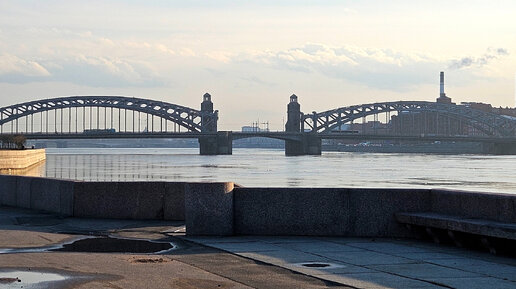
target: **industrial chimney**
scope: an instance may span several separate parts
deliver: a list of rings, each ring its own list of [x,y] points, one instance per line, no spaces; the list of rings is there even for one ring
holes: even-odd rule
[[[451,98],[447,97],[444,91],[444,72],[440,72],[440,94],[438,98],[437,97],[436,102],[440,103],[444,103],[451,104]]]
[[[446,97],[446,95],[444,91],[444,72],[440,72],[440,97]]]

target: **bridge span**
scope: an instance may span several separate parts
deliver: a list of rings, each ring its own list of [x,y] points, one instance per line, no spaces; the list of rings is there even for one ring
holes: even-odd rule
[[[338,108],[322,112],[302,113],[297,95],[292,95],[287,106],[287,121],[284,131],[241,132],[221,131],[217,130],[218,111],[214,110],[210,95],[206,93],[203,97],[200,110],[169,103],[139,98],[118,96],[76,96],[47,99],[22,103],[0,108],[0,136],[21,134],[30,139],[116,139],[151,138],[198,138],[201,155],[232,154],[232,140],[254,137],[264,137],[285,140],[285,155],[321,155],[322,140],[365,141],[365,140],[479,142],[491,146],[490,152],[504,154],[516,154],[516,120],[505,116],[451,103],[442,103],[418,101],[405,101],[365,104]]]

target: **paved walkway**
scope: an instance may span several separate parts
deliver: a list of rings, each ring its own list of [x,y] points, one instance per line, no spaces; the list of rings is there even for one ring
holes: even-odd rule
[[[229,288],[233,289],[260,288],[351,288],[293,272],[281,267],[271,266],[216,249],[177,239],[176,235],[184,235],[184,222],[91,219],[81,218],[63,218],[50,214],[44,214],[34,211],[10,208],[0,206],[0,288],[128,288],[199,288],[214,289]],[[52,252],[40,249],[81,238],[85,235],[123,237],[175,243],[179,248],[164,254],[106,253]],[[13,254],[12,249],[18,251]],[[46,279],[50,276],[55,279]],[[36,276],[31,278],[28,274]]]
[[[7,248],[18,248],[20,253],[0,254],[0,288],[3,288],[2,276],[15,277],[13,271],[43,272],[68,276],[66,281],[53,283],[51,287],[70,288],[301,288],[516,288],[516,259],[499,257],[484,253],[408,240],[352,238],[266,237],[190,237],[184,235],[184,224],[180,222],[87,219],[81,218],[65,218],[33,211],[0,207],[0,253]],[[68,242],[84,235],[106,236],[174,242],[180,247],[166,254],[97,253],[56,252],[24,250]]]
[[[271,237],[246,237],[186,237],[185,239],[251,259],[256,260],[322,279],[358,288],[465,288],[469,289],[500,288],[516,288],[516,259],[495,256],[485,253],[415,241],[384,239],[350,238]]]

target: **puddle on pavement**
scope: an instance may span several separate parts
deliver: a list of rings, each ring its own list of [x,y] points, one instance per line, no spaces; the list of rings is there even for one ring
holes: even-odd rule
[[[155,254],[164,253],[175,248],[174,244],[167,242],[157,242],[146,240],[128,239],[105,237],[98,238],[90,238],[78,240],[69,244],[65,244],[60,248],[50,250],[53,251],[78,252],[112,253],[142,253],[146,254],[153,253]]]
[[[331,264],[321,263],[304,263],[306,264],[302,264],[302,266],[312,268],[320,268],[329,267],[330,265]]]
[[[321,270],[328,269],[332,269],[346,267],[342,264],[329,263],[309,262],[304,262],[302,263],[296,263],[292,264],[295,265],[297,267],[302,267],[316,269],[323,269]]]
[[[63,281],[67,279],[68,277],[58,274],[52,273],[48,273],[33,271],[0,271],[0,287],[3,288],[52,288],[51,284],[54,282]]]
[[[0,249],[0,254],[29,253],[37,253],[53,251],[74,252],[107,253],[128,253],[151,254],[162,254],[177,248],[177,246],[170,242],[161,242],[137,239],[131,239],[108,237],[99,237],[87,236],[70,242],[49,246],[30,248],[14,248]]]

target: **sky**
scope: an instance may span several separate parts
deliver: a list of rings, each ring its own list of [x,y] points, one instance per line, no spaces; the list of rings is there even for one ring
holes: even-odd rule
[[[120,95],[154,99],[199,109],[203,93],[211,93],[215,108],[219,111],[219,130],[237,130],[256,121],[268,122],[272,130],[280,130],[286,117],[286,106],[291,94],[298,95],[302,110],[306,113],[365,103],[405,100],[435,101],[439,93],[439,71],[445,71],[446,93],[456,103],[467,101],[490,103],[494,106],[515,107],[516,61],[516,1],[400,1],[312,1],[308,0],[220,1],[134,1],[56,1],[0,0],[0,106],[52,97],[78,95]]]

